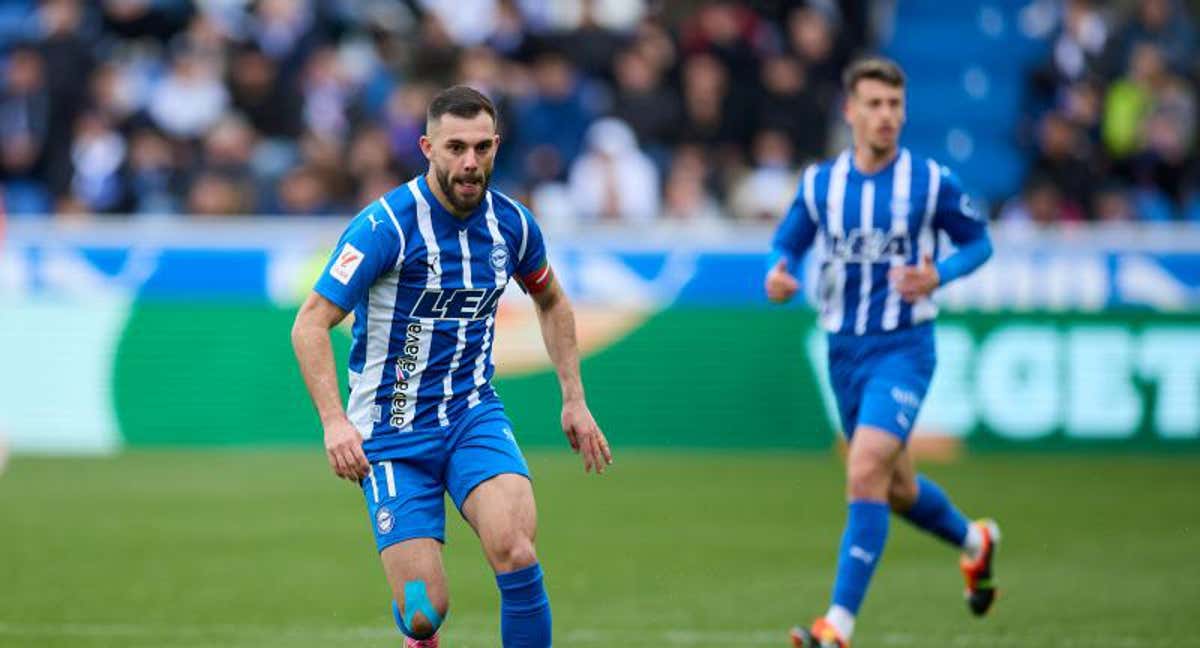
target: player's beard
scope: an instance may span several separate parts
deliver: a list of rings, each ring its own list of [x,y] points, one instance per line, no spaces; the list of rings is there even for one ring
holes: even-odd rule
[[[481,171],[471,174],[451,178],[449,171],[435,166],[434,171],[440,189],[455,211],[465,214],[475,210],[483,200],[490,182],[490,173]],[[457,181],[471,181],[477,183],[479,187],[479,193],[473,198],[460,198],[455,192],[455,186]]]

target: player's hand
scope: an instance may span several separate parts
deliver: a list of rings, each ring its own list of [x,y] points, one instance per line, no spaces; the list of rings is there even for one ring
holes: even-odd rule
[[[768,299],[773,302],[780,303],[789,301],[799,289],[799,281],[789,272],[786,258],[780,258],[778,262],[770,269],[766,277],[765,286]]]
[[[940,284],[940,277],[930,255],[926,254],[918,266],[905,266],[892,268],[889,272],[889,280],[905,301],[912,303],[930,295]]]
[[[594,470],[598,474],[603,473],[606,467],[612,463],[612,454],[605,435],[601,432],[585,402],[581,399],[564,402],[562,413],[562,427],[572,449],[583,458],[585,473]]]
[[[337,476],[357,483],[369,475],[370,465],[365,456],[362,446],[362,436],[344,416],[325,425],[324,440],[327,457],[331,467]]]

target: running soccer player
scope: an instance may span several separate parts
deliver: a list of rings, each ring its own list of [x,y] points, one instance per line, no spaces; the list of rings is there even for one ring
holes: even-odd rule
[[[291,337],[304,379],[323,423],[327,458],[336,475],[361,485],[383,568],[393,592],[392,613],[408,647],[435,648],[450,600],[442,560],[446,493],[478,535],[501,595],[501,644],[506,648],[550,648],[551,612],[535,550],[536,511],[529,471],[499,398],[490,383],[493,372],[491,353],[497,302],[512,277],[534,300],[546,348],[555,367],[562,392],[561,426],[572,448],[582,456],[585,471],[603,472],[612,459],[608,444],[587,407],[581,382],[573,310],[548,263],[541,231],[527,208],[488,186],[499,141],[495,108],[485,96],[463,85],[443,90],[430,103],[420,147],[429,161],[429,172],[389,192],[362,210],[349,224],[295,322]],[[343,410],[328,332],[352,310],[355,314],[349,362],[349,399]]]
[[[966,580],[966,598],[973,614],[986,614],[996,594],[990,568],[1000,533],[990,519],[970,523],[935,482],[916,472],[906,444],[936,366],[933,325],[937,310],[929,298],[936,288],[975,270],[992,255],[986,227],[963,193],[957,180],[945,167],[897,146],[905,116],[903,71],[892,61],[871,57],[852,64],[844,73],[845,117],[853,133],[853,149],[805,170],[798,194],[776,234],[765,288],[771,302],[787,302],[800,286],[792,271],[815,240],[820,260],[819,315],[829,340],[829,370],[843,431],[849,442],[847,465],[848,517],[841,542],[830,608],[809,628],[793,628],[792,645],[803,648],[848,648],[858,612],[885,545],[891,511],[963,551],[960,565]],[[958,251],[937,263],[939,232],[946,233]]]

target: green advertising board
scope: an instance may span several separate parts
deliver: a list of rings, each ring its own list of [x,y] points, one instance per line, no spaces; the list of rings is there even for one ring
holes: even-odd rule
[[[1200,317],[1131,312],[1099,314],[964,314],[944,316],[938,327],[939,367],[917,433],[963,439],[973,448],[1058,447],[1200,448]],[[675,307],[658,311],[606,347],[594,350],[583,363],[592,410],[615,443],[632,446],[782,448],[825,448],[834,439],[836,419],[826,384],[823,333],[815,329],[811,313],[800,309]],[[293,361],[288,335],[292,310],[258,306],[190,306],[154,304],[134,307],[116,348],[112,394],[119,427],[127,444],[226,444],[315,443],[321,434]],[[557,384],[548,365],[514,375],[500,367],[496,384],[525,446],[559,445]],[[337,330],[334,344],[343,367],[349,339]]]

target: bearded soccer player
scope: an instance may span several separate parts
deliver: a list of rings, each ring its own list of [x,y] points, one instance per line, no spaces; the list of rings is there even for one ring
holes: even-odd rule
[[[510,278],[514,278],[534,301],[546,348],[555,367],[562,392],[561,425],[572,448],[582,456],[585,471],[602,472],[611,461],[609,446],[584,400],[572,308],[548,263],[541,231],[527,208],[488,186],[499,141],[495,109],[486,96],[458,85],[441,92],[430,103],[420,147],[429,161],[429,172],[389,192],[362,210],[350,223],[295,322],[292,338],[300,368],[322,421],[327,458],[335,474],[361,486],[386,577],[393,591],[392,613],[408,647],[437,647],[438,630],[448,611],[448,589],[442,561],[446,493],[477,534],[495,575],[501,602],[501,638],[504,648],[550,648],[551,612],[535,550],[536,511],[529,472],[499,398],[490,384],[496,305]],[[352,310],[355,314],[349,362],[349,399],[343,409],[328,332]]]
[[[848,515],[840,546],[830,608],[810,627],[791,630],[792,645],[802,648],[849,648],[856,617],[884,549],[891,512],[962,551],[960,566],[966,581],[967,606],[976,616],[986,614],[995,597],[992,563],[1000,536],[994,520],[968,521],[936,483],[917,472],[906,444],[936,366],[933,323],[937,311],[930,297],[938,287],[976,270],[992,254],[986,226],[970,205],[957,180],[944,166],[897,146],[905,115],[903,72],[893,61],[870,57],[852,64],[844,73],[845,117],[853,133],[853,147],[832,160],[806,168],[796,199],[776,233],[771,267],[765,281],[769,300],[786,303],[800,286],[793,272],[815,240],[820,268],[819,317],[828,334],[830,375],[844,435],[848,439],[847,476]],[[945,232],[957,250],[937,263],[939,234]]]

